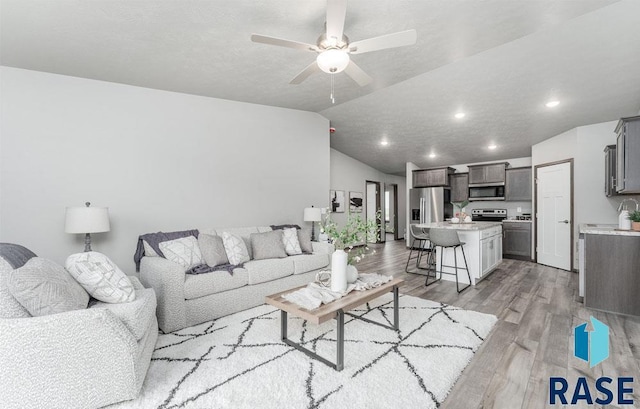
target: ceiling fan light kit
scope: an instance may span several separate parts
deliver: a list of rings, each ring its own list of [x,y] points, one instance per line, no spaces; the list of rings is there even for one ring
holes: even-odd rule
[[[350,62],[350,58],[348,53],[344,50],[336,49],[329,49],[322,52],[317,56],[316,62],[318,66],[323,72],[331,74],[335,74],[344,71]]]
[[[344,33],[344,26],[346,14],[346,0],[327,0],[326,23],[325,33],[321,34],[315,45],[258,34],[252,34],[251,39],[254,42],[318,53],[316,60],[310,64],[290,81],[290,84],[299,84],[315,72],[322,71],[329,74],[336,74],[344,71],[352,79],[361,86],[366,86],[374,80],[367,74],[351,59],[349,54],[358,54],[409,45],[416,44],[417,34],[415,30],[409,30],[358,41],[351,43],[349,39]],[[333,91],[330,99],[333,99]]]

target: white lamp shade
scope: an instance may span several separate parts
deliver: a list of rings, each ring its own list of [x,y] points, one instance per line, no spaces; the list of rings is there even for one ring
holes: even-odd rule
[[[304,211],[304,215],[303,217],[304,221],[309,221],[314,222],[321,221],[322,213],[320,208],[316,208],[313,207],[309,208],[305,208]]]
[[[110,225],[108,211],[108,207],[66,207],[65,228],[65,233],[94,233],[110,231]]]
[[[344,70],[348,65],[350,61],[349,54],[343,50],[335,49],[330,49],[325,51],[324,51],[317,56],[317,64],[321,70],[329,74],[338,73]]]

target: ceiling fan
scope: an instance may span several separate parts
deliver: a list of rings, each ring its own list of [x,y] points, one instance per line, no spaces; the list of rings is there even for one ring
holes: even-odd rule
[[[318,53],[317,58],[290,81],[290,84],[299,84],[311,75],[321,70],[330,74],[335,74],[343,71],[357,83],[361,86],[367,85],[374,80],[350,59],[350,54],[356,55],[379,50],[416,44],[417,34],[415,30],[409,30],[353,42],[343,33],[346,13],[346,0],[327,0],[326,25],[326,32],[319,37],[315,45],[258,34],[252,34],[251,39],[254,42],[291,48]]]

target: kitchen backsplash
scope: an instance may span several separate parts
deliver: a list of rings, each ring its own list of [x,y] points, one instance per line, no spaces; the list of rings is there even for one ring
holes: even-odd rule
[[[471,213],[472,209],[483,209],[492,208],[507,209],[507,218],[513,218],[524,213],[532,213],[532,202],[519,202],[491,201],[480,201],[478,202],[473,202],[469,203],[465,209],[467,213]],[[521,212],[518,212],[518,208],[520,208]]]

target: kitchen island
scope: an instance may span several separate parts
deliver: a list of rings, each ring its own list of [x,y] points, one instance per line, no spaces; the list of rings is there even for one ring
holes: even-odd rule
[[[471,279],[471,284],[474,285],[494,270],[502,262],[502,224],[498,222],[479,222],[461,223],[439,222],[435,223],[417,224],[419,228],[428,229],[435,228],[452,229],[457,231],[461,242],[465,243],[464,249]],[[442,265],[454,265],[454,256],[453,249],[445,249]],[[469,283],[465,270],[458,270],[458,279],[460,283]],[[455,250],[458,254],[458,266],[464,266],[461,250]],[[441,256],[436,254],[436,270],[441,271]],[[444,274],[442,276],[443,280],[455,281],[455,276]],[[455,269],[445,266],[443,272],[454,273]]]
[[[640,232],[627,230],[618,230],[616,225],[581,224],[580,229],[580,292],[584,297],[584,305],[589,308],[615,313],[640,316],[640,242]]]

